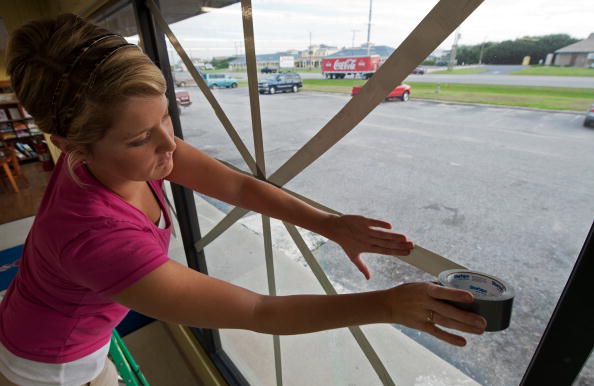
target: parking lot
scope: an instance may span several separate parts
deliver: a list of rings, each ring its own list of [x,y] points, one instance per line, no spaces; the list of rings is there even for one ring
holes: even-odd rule
[[[387,220],[417,244],[473,269],[493,274],[509,282],[516,291],[512,324],[506,331],[470,338],[468,348],[456,349],[413,331],[405,331],[412,337],[480,382],[491,385],[518,384],[528,364],[580,250],[594,217],[594,130],[582,127],[583,114],[446,103],[413,100],[408,102],[384,102],[337,145],[286,186],[290,189],[342,212],[358,213]],[[349,99],[347,95],[300,92],[260,96],[267,174],[271,174],[322,127]],[[333,281],[349,291],[385,288],[406,281],[432,279],[425,274],[390,257],[371,255],[366,258],[374,278],[368,282],[350,264],[336,245],[322,240],[315,254]],[[247,169],[212,110],[196,87],[189,87],[194,104],[181,112],[185,140],[211,155]],[[214,90],[215,95],[249,149],[253,149],[248,88]],[[591,367],[585,374],[594,379]]]

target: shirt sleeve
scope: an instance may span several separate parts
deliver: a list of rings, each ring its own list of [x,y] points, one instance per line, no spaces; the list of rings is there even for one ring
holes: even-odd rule
[[[149,230],[138,229],[131,226],[113,224],[108,228],[91,229],[82,233],[64,249],[61,259],[62,266],[70,278],[77,284],[90,289],[100,295],[110,297],[131,285],[169,260],[167,255],[153,233]]]

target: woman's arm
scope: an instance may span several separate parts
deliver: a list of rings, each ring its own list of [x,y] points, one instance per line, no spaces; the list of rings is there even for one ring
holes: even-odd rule
[[[368,280],[371,276],[368,269],[361,259],[360,254],[366,252],[393,255],[408,255],[414,246],[404,235],[380,230],[374,228],[391,228],[390,224],[383,221],[355,215],[345,215],[339,216],[319,210],[277,188],[273,185],[235,171],[181,140],[176,138],[177,147],[174,153],[174,169],[166,179],[233,205],[248,209],[311,230],[336,242],[342,247],[347,255]]]
[[[270,184],[235,171],[176,137],[177,146],[173,156],[174,166],[173,170],[167,179],[188,188],[225,202],[263,214],[267,216],[280,219],[323,235],[328,229],[324,222],[331,222],[334,215],[319,210],[290,195]]]
[[[197,272],[174,261],[169,261],[119,293],[112,296],[113,300],[144,314],[161,320],[203,328],[226,328],[243,329],[272,334],[297,334],[350,326],[375,323],[398,323],[427,332],[451,344],[465,345],[464,338],[444,331],[426,320],[431,311],[435,323],[446,327],[477,334],[482,333],[486,324],[482,317],[456,308],[440,300],[470,301],[472,297],[468,292],[442,287],[429,283],[417,283],[402,285],[388,290],[344,295],[318,295],[264,296]]]

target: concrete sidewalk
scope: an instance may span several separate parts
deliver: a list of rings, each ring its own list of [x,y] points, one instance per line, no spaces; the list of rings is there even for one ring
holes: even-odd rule
[[[283,385],[381,385],[379,379],[347,328],[309,334],[280,337],[282,358]],[[380,324],[361,327],[397,385],[475,385],[479,384],[459,370],[411,339],[390,325]],[[209,275],[259,293],[268,293],[263,242],[262,237],[240,222],[234,225],[213,242],[205,248]],[[272,336],[243,330],[220,330],[223,348],[249,382],[255,385],[276,385]],[[277,249],[274,253],[274,265],[278,295],[301,294],[323,294],[322,289],[311,271],[300,262]],[[200,197],[195,195],[201,230],[204,236],[225,214]],[[170,254],[173,259],[186,263],[180,238],[172,238]],[[254,217],[242,221],[254,224]]]

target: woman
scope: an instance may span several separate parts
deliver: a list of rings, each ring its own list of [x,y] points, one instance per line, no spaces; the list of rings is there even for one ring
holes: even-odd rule
[[[0,307],[0,370],[6,383],[47,385],[116,384],[113,364],[106,360],[111,331],[131,309],[165,321],[206,328],[238,328],[273,334],[296,334],[370,323],[397,323],[424,331],[454,345],[465,345],[463,337],[442,330],[436,325],[480,335],[486,323],[482,317],[456,309],[443,300],[472,302],[472,294],[427,283],[406,284],[380,291],[342,295],[264,296],[202,274],[167,258],[171,224],[161,189],[163,178],[212,197],[304,227],[337,242],[367,278],[371,277],[359,254],[366,252],[408,256],[414,245],[403,235],[378,229],[391,227],[385,222],[352,215],[338,216],[319,211],[269,184],[235,172],[174,136],[165,95],[165,82],[158,68],[136,47],[117,35],[73,15],[61,15],[55,19],[32,22],[20,28],[11,36],[7,67],[19,100],[35,118],[38,125],[62,151],[25,245],[20,268]]]

